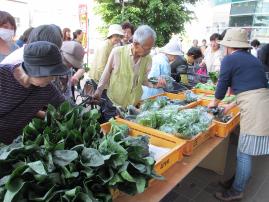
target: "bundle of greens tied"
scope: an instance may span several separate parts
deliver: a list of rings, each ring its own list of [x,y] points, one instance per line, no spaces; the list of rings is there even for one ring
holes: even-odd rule
[[[98,122],[99,114],[97,110],[85,111],[84,107],[76,107],[72,108],[68,103],[64,103],[57,109],[49,105],[45,120],[33,119],[31,123],[24,128],[23,135],[18,137],[11,145],[0,145],[0,201],[8,202],[13,201],[28,201],[64,202],[83,201],[112,201],[111,190],[117,189],[128,194],[132,195],[143,192],[147,186],[150,179],[162,179],[153,170],[155,162],[149,153],[149,141],[147,136],[140,136],[134,137],[128,136],[128,127],[124,125],[118,125],[115,121],[111,120],[111,129],[108,135],[101,134],[100,125]]]

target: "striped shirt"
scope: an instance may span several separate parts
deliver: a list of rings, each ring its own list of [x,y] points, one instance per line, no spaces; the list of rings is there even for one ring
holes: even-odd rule
[[[13,72],[17,66],[11,65],[0,65],[0,142],[7,144],[11,143],[16,137],[22,134],[22,129],[34,118],[38,111],[42,109],[45,105],[51,104],[57,106],[64,101],[64,97],[60,93],[51,83],[45,87],[39,87],[32,85],[30,87],[26,88],[19,83],[14,77]]]
[[[269,136],[264,136],[248,135],[240,134],[239,138],[238,147],[239,151],[243,153],[245,153],[249,155],[255,155],[253,156],[260,155],[268,155],[269,153]]]

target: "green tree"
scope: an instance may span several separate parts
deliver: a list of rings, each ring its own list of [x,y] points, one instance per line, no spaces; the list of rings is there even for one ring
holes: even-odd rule
[[[182,33],[184,30],[184,24],[189,21],[193,18],[192,12],[185,7],[185,3],[195,4],[194,3],[199,0],[135,0],[131,3],[125,4],[123,14],[121,4],[115,3],[115,0],[97,0],[98,4],[96,8],[97,14],[101,15],[105,23],[109,25],[110,24],[116,23],[120,24],[125,21],[129,21],[136,26],[143,24],[147,24],[154,28],[157,34],[157,46],[162,46],[170,40],[172,33]]]

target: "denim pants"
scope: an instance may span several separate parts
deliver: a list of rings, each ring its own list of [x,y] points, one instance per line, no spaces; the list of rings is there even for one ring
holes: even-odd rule
[[[237,163],[235,179],[232,186],[233,188],[234,189],[239,192],[243,192],[244,191],[247,184],[251,175],[252,169],[252,160],[253,156],[240,152],[238,148],[237,153]]]

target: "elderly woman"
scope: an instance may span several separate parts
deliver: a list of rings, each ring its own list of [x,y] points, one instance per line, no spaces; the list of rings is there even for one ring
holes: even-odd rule
[[[248,43],[247,33],[246,30],[238,28],[233,28],[228,30],[224,38],[220,43],[224,48],[226,55],[221,64],[220,74],[214,100],[209,105],[210,108],[218,105],[218,104],[224,97],[229,86],[237,96],[237,102],[227,105],[225,111],[227,111],[236,104],[239,106],[241,114],[240,121],[241,129],[239,139],[237,155],[237,165],[235,178],[232,187],[228,190],[222,193],[216,193],[217,198],[224,201],[229,201],[241,199],[246,186],[251,174],[252,160],[254,156],[266,155],[269,154],[269,115],[268,111],[269,103],[269,90],[267,87],[267,82],[263,66],[258,59],[251,55],[247,50],[251,47]]]
[[[16,25],[14,17],[9,14],[9,13],[4,11],[0,11],[0,62],[8,55],[12,52],[18,48],[18,46],[13,42],[13,38],[15,34],[16,30]]]
[[[155,42],[156,38],[156,34],[154,30],[147,25],[143,25],[138,27],[134,34],[133,39],[133,43],[128,45],[114,48],[111,53],[99,83],[97,89],[94,94],[95,99],[99,100],[105,88],[107,87],[107,96],[102,96],[107,99],[107,103],[101,107],[103,114],[103,120],[107,121],[111,118],[117,115],[117,110],[115,106],[119,106],[125,108],[129,105],[136,105],[140,100],[143,92],[142,85],[147,86],[153,88],[157,88],[165,86],[165,81],[161,78],[156,85],[148,82],[148,74],[150,71],[152,62],[149,54]]]
[[[65,100],[65,99],[51,82],[57,76],[66,74],[69,70],[62,63],[62,56],[57,46],[49,42],[40,41],[38,42],[31,43],[25,46],[24,51],[24,63],[17,65],[0,65],[0,106],[1,104],[0,112],[0,142],[7,144],[11,143],[17,136],[21,135],[23,129],[36,115],[43,107],[50,104],[57,106]]]
[[[173,40],[164,46],[160,53],[156,55],[152,58],[152,66],[151,70],[148,75],[148,78],[154,77],[158,78],[164,76],[171,76],[171,68],[170,64],[176,60],[176,57],[182,55],[181,47],[177,41]],[[144,86],[143,87],[143,92],[142,99],[147,99],[147,98],[164,92],[165,91],[161,88],[152,88]]]
[[[121,39],[123,36],[123,31],[120,25],[116,24],[112,24],[114,25],[110,25],[106,40],[101,44],[101,45],[96,51],[94,55],[92,66],[89,74],[90,78],[93,79],[96,84],[98,84],[99,81],[107,63],[108,59],[109,56],[113,48],[116,44],[120,43]]]

